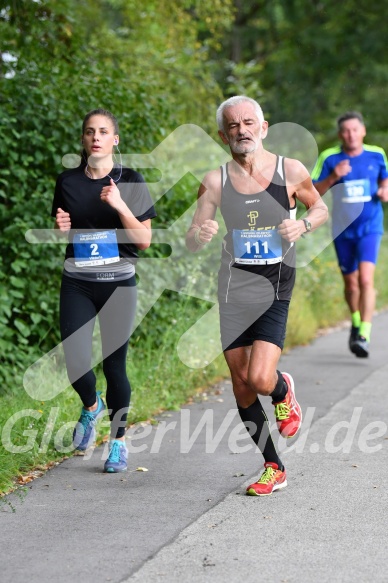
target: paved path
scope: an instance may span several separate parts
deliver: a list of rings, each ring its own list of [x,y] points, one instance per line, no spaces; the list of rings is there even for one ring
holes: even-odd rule
[[[244,496],[245,486],[256,478],[263,462],[239,426],[229,381],[205,400],[161,416],[159,425],[139,427],[128,443],[132,450],[128,474],[108,475],[101,473],[103,448],[97,448],[89,459],[77,457],[68,460],[32,483],[23,502],[13,495],[9,498],[17,512],[4,505],[0,515],[1,580],[7,583],[62,582],[189,582],[306,583],[387,582],[388,434],[387,354],[388,316],[386,311],[375,318],[370,359],[357,359],[347,351],[348,330],[338,330],[317,339],[308,347],[300,347],[283,356],[281,368],[293,374],[305,421],[299,438],[286,443],[275,433],[288,474],[288,487],[264,499]],[[146,467],[148,472],[135,471],[137,467]],[[269,419],[274,419],[270,404]]]

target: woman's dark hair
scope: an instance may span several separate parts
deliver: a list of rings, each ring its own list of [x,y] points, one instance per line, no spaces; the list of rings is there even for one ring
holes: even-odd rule
[[[97,115],[101,115],[107,117],[112,123],[114,127],[114,134],[117,135],[119,134],[119,127],[118,122],[116,118],[111,112],[107,110],[102,108],[98,108],[88,112],[84,118],[82,126],[82,134],[84,134],[85,128],[88,121],[92,116]]]

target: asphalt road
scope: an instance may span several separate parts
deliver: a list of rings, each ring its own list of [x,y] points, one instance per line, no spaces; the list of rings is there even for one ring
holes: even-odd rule
[[[96,448],[90,456],[71,458],[31,483],[24,501],[11,494],[9,501],[16,511],[3,503],[0,513],[1,581],[16,583],[54,581],[58,583],[143,582],[249,582],[262,583],[388,582],[387,534],[388,432],[387,357],[388,311],[375,317],[370,359],[357,359],[347,349],[348,329],[339,329],[317,339],[309,346],[296,348],[281,358],[281,369],[293,374],[298,399],[304,411],[304,424],[298,438],[284,442],[274,430],[288,474],[288,487],[265,498],[248,497],[244,495],[246,485],[255,480],[262,468],[262,457],[250,444],[237,416],[229,380],[209,393],[204,400],[160,416],[158,425],[138,426],[127,441],[130,450],[129,471],[125,474],[102,474],[104,448]],[[267,398],[269,419],[274,422],[272,408]]]

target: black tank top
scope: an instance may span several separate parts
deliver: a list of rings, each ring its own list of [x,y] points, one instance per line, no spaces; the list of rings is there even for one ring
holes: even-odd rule
[[[218,284],[219,302],[248,303],[259,303],[267,301],[271,296],[278,300],[290,300],[295,280],[295,245],[282,239],[276,229],[285,218],[296,218],[296,207],[290,208],[284,172],[284,158],[278,155],[274,175],[267,189],[254,194],[242,194],[235,190],[230,179],[226,164],[221,167],[222,187],[220,209],[228,231],[224,238]]]

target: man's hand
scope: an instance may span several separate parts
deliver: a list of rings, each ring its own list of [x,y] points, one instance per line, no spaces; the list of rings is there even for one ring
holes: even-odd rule
[[[62,232],[66,232],[70,230],[71,228],[71,223],[70,214],[64,211],[60,208],[57,209],[57,210],[55,222],[55,226]]]
[[[350,173],[352,169],[350,163],[348,159],[344,160],[343,160],[336,165],[333,171],[333,172],[335,176],[336,180],[338,180],[343,177]]]
[[[388,202],[388,184],[383,184],[378,188],[377,195],[381,200],[383,202]]]
[[[197,232],[196,238],[196,242],[204,245],[210,242],[215,235],[217,234],[219,226],[217,221],[209,219],[206,219]]]
[[[302,220],[286,219],[278,226],[278,231],[282,238],[289,242],[295,242],[306,232],[306,228],[304,223]]]

